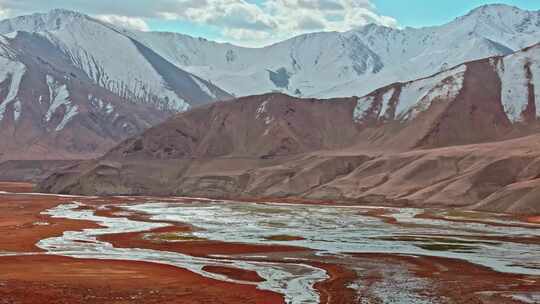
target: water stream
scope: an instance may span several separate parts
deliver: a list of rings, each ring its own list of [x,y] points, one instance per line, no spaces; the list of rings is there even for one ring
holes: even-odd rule
[[[300,258],[286,263],[260,261],[264,256],[247,255],[239,258],[229,256],[195,257],[178,253],[144,249],[115,248],[110,243],[98,241],[97,236],[120,233],[143,232],[158,228],[169,226],[168,222],[190,224],[196,228],[192,236],[198,238],[219,241],[271,245],[291,245],[312,249],[321,257],[327,256],[338,257],[348,253],[383,253],[432,256],[461,259],[502,272],[536,275],[540,275],[540,245],[509,241],[507,237],[540,237],[540,225],[517,227],[502,227],[484,223],[452,222],[440,220],[414,218],[422,209],[394,209],[392,214],[402,225],[389,224],[377,217],[365,215],[369,208],[365,207],[315,206],[307,205],[282,205],[267,203],[229,203],[204,201],[187,204],[155,202],[148,202],[121,206],[125,211],[114,217],[96,216],[92,210],[81,208],[82,203],[65,204],[44,212],[52,217],[79,220],[87,220],[99,223],[102,227],[78,232],[68,231],[59,237],[44,239],[37,245],[51,254],[81,258],[114,259],[154,262],[177,266],[210,278],[230,282],[257,285],[259,289],[277,292],[284,295],[287,302],[292,304],[319,303],[319,296],[313,285],[328,278],[324,270],[299,262]],[[266,281],[259,283],[239,281],[203,270],[203,266],[226,266],[255,271]],[[135,221],[127,218],[126,212],[132,212],[149,214],[154,222]],[[287,240],[280,240],[279,236],[295,237]]]
[[[533,227],[500,227],[482,223],[452,222],[441,220],[414,218],[423,210],[409,208],[395,209],[392,215],[401,223],[412,225],[405,226],[389,224],[375,217],[362,215],[362,211],[366,211],[366,207],[349,207],[298,205],[230,203],[222,204],[188,204],[146,203],[137,205],[126,206],[125,209],[152,214],[152,219],[187,223],[202,229],[193,233],[196,237],[227,242],[238,242],[254,244],[274,244],[299,246],[316,250],[322,255],[348,253],[385,253],[434,256],[459,259],[489,267],[497,271],[523,274],[540,275],[540,244],[526,244],[492,239],[499,237],[540,237],[540,224]],[[286,241],[275,241],[270,238],[276,235],[298,236],[304,240]]]
[[[97,240],[97,236],[120,233],[141,232],[168,226],[166,223],[154,223],[130,220],[126,218],[116,218],[95,216],[93,211],[80,209],[83,204],[75,203],[61,205],[44,213],[54,218],[60,218],[92,221],[100,224],[104,228],[88,229],[81,231],[67,231],[61,236],[42,240],[36,245],[50,254],[79,258],[89,258],[115,260],[127,260],[153,262],[171,265],[186,269],[206,277],[223,281],[244,284],[257,284],[259,289],[273,291],[284,295],[287,303],[296,304],[318,303],[320,297],[313,287],[315,283],[326,279],[327,275],[324,270],[304,264],[287,264],[252,261],[194,257],[178,253],[146,249],[116,248],[109,243]],[[222,275],[212,273],[203,270],[203,266],[224,266],[255,271],[266,281],[257,283],[235,280]]]

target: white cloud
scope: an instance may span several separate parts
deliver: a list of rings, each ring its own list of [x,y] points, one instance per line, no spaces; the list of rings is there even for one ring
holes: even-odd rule
[[[267,0],[261,7],[242,0],[199,0],[197,5],[175,15],[174,18],[215,26],[221,29],[225,39],[229,38],[238,43],[252,45],[258,45],[278,41],[295,35],[317,31],[346,31],[370,23],[375,23],[396,28],[397,22],[394,18],[377,14],[375,6],[368,0]],[[179,0],[187,4],[192,0]]]
[[[393,27],[397,26],[397,22],[394,18],[378,15],[375,11],[375,6],[368,0],[277,0],[266,2],[265,7],[272,16],[279,21],[280,27],[297,33],[314,30],[329,31],[346,31],[370,23],[375,23]]]
[[[12,11],[10,9],[6,8],[2,5],[0,3],[0,19],[4,19],[9,18],[13,16]]]
[[[119,26],[126,28],[131,29],[142,31],[149,31],[150,29],[148,25],[145,20],[141,18],[124,16],[116,15],[95,15],[94,17],[99,20]]]
[[[208,27],[221,32],[222,40],[252,46],[270,43],[303,33],[319,31],[346,31],[370,23],[375,23],[393,27],[397,26],[397,21],[393,18],[378,14],[371,0],[265,0],[259,5],[242,0],[93,0],[0,0],[0,16],[3,8],[11,10],[12,15],[47,10],[54,8],[66,8],[97,16],[102,20],[119,25],[142,30],[148,30],[148,22],[152,19],[178,20]]]
[[[275,20],[258,6],[242,0],[176,0],[182,9],[174,11],[161,12],[161,15],[169,19],[178,19],[219,27],[225,27],[224,30],[240,29],[258,31],[269,31],[276,28]]]
[[[243,42],[244,45],[249,46],[254,46],[258,45],[260,41],[268,41],[271,37],[270,33],[263,31],[257,31],[246,29],[240,29],[224,28],[223,31],[223,36],[229,38],[221,41],[224,42],[231,41],[231,39],[236,42]]]
[[[0,19],[3,19],[10,18],[12,15],[9,10],[0,9]]]

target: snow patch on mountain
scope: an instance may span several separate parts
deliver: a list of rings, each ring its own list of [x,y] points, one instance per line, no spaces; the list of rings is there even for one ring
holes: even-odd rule
[[[115,108],[114,107],[111,103],[108,103],[105,108],[106,113],[110,115],[111,114],[113,113]]]
[[[466,63],[431,76],[404,83],[395,83],[390,86],[379,89],[363,97],[359,98],[353,114],[354,122],[363,122],[367,119],[395,119],[399,121],[409,121],[414,119],[421,113],[427,110],[435,102],[452,102],[459,99],[459,95],[462,91],[468,68],[473,63]],[[501,104],[509,120],[513,123],[522,122],[531,115],[540,117],[540,43],[533,46],[506,56],[493,57],[486,59],[499,77],[501,88]],[[476,77],[473,72],[469,77]]]
[[[269,125],[274,121],[274,117],[270,116],[268,112],[268,108],[269,102],[271,100],[265,100],[259,106],[256,111],[256,119],[260,119],[264,120],[265,125]]]
[[[191,77],[196,84],[198,85],[201,90],[213,98],[217,98],[217,96],[210,90],[206,84],[196,77],[192,76]]]
[[[370,95],[358,99],[355,107],[353,113],[353,118],[354,122],[358,123],[364,120],[367,115],[368,111],[371,107],[375,99],[375,97]]]
[[[10,47],[10,44],[8,40],[4,36],[0,35],[0,56],[4,57],[4,60],[9,59],[13,61],[17,61],[15,60],[16,56],[16,52]]]
[[[453,100],[462,89],[464,77],[466,70],[466,65],[461,65],[451,70],[440,73],[432,77],[422,79],[408,83],[402,88],[396,111],[396,116],[398,119],[409,120],[414,119],[417,114],[425,110],[430,106],[432,102]]]
[[[22,113],[22,105],[20,100],[17,100],[13,105],[13,115],[14,121],[18,122],[20,118]]]
[[[78,106],[72,104],[69,92],[66,84],[61,84],[55,80],[52,76],[48,75],[46,77],[47,84],[49,88],[49,95],[50,104],[48,109],[45,115],[45,121],[50,123],[52,117],[59,108],[64,107],[64,113],[61,122],[56,126],[55,131],[59,131],[63,130],[68,123],[79,113]]]
[[[93,108],[99,111],[99,110],[103,110],[105,105],[104,101],[98,97],[95,96],[91,94],[88,94],[88,100]]]
[[[501,59],[498,63],[496,69],[501,80],[501,96],[502,102],[505,112],[510,120],[514,122],[522,121],[523,117],[523,113],[526,109],[530,99],[529,92],[529,86],[533,86],[533,90],[536,106],[536,116],[540,116],[540,46],[536,46],[526,51],[516,53]]]
[[[0,57],[0,66],[2,67],[0,70],[0,82],[4,82],[9,80],[8,92],[4,101],[0,103],[0,121],[2,121],[8,106],[16,100],[20,87],[21,82],[23,77],[26,72],[26,66],[19,62],[13,61],[9,59],[4,57]]]
[[[379,113],[379,117],[385,117],[389,108],[390,101],[393,95],[394,95],[395,90],[396,89],[392,88],[383,95],[382,100],[382,104],[381,109]]]
[[[376,91],[359,99],[353,113],[353,118],[355,122],[362,122],[368,117],[373,117],[377,119],[390,119],[393,115],[397,119],[402,121],[411,120],[417,117],[418,114],[428,109],[433,102],[444,102],[451,101],[456,98],[462,89],[467,66],[462,65],[452,69],[432,76],[401,84],[395,84],[401,86],[398,96],[394,96],[397,94],[395,86],[387,87],[385,92],[379,93]],[[396,98],[395,113],[390,113],[391,108],[390,103],[392,98]],[[380,94],[383,94],[378,98],[376,96]]]
[[[102,99],[91,94],[88,94],[88,99],[92,107],[99,112],[100,112],[105,115],[110,115],[114,113],[115,109],[114,105],[112,103],[104,101]]]
[[[172,94],[168,94],[168,96],[165,96],[165,101],[166,107],[162,108],[167,109],[178,112],[184,112],[190,109],[191,105],[184,100],[185,99],[180,98],[175,95],[173,96],[174,93],[170,92]]]
[[[527,92],[528,81],[525,74],[524,63],[520,60],[502,60],[497,67],[498,74],[501,79],[501,86],[502,84],[501,93],[502,103],[507,117],[513,122],[520,121],[528,103],[528,90]]]
[[[267,113],[267,106],[269,101],[268,100],[264,100],[259,106],[256,111],[256,118],[258,119],[263,115]]]

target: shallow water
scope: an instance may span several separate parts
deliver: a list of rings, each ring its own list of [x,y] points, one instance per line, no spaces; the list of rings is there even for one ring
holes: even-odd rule
[[[97,236],[117,233],[142,232],[171,225],[164,222],[177,222],[194,226],[193,237],[218,241],[257,244],[293,245],[313,249],[318,256],[339,257],[349,253],[384,253],[433,256],[462,259],[503,272],[536,275],[540,275],[540,245],[498,240],[497,237],[540,237],[540,225],[525,225],[521,227],[500,227],[485,223],[470,223],[414,218],[423,211],[419,209],[388,209],[401,225],[390,224],[377,217],[364,215],[374,208],[356,207],[298,205],[287,205],[256,203],[210,202],[206,200],[189,204],[150,202],[122,206],[125,211],[150,214],[154,222],[133,221],[122,217],[128,215],[124,212],[117,213],[117,218],[95,216],[92,210],[81,210],[79,203],[61,205],[45,213],[53,217],[95,221],[104,227],[95,229],[87,229],[81,232],[65,232],[63,236],[39,241],[38,246],[51,254],[75,257],[146,261],[174,265],[214,279],[245,284],[256,284],[258,288],[277,292],[285,296],[287,303],[319,303],[319,296],[312,286],[328,277],[324,270],[303,263],[299,257],[293,263],[263,262],[264,256],[249,255],[240,258],[216,255],[206,259],[177,253],[143,249],[114,248],[110,243],[97,241]],[[260,283],[239,281],[204,271],[203,267],[208,265],[233,267],[255,271],[267,281]],[[390,303],[425,303],[407,288],[398,291],[382,283],[374,288]],[[303,238],[298,240],[282,241],[274,236],[288,236]],[[421,287],[422,282],[410,282]]]
[[[112,218],[95,216],[93,211],[77,209],[83,204],[73,203],[59,206],[44,213],[55,218],[62,218],[78,220],[87,220],[99,223],[104,228],[86,229],[82,231],[69,231],[58,237],[41,240],[37,246],[51,254],[80,258],[110,259],[154,262],[176,266],[183,268],[210,278],[229,282],[245,284],[257,284],[260,289],[273,291],[284,295],[288,303],[296,303],[300,304],[315,303],[319,302],[319,296],[313,287],[314,283],[327,279],[326,271],[304,264],[288,264],[211,258],[200,258],[173,252],[168,252],[146,249],[114,248],[110,243],[98,241],[97,236],[119,233],[141,232],[170,225],[165,223],[153,223],[130,220],[126,218]],[[203,266],[226,266],[255,271],[267,281],[257,283],[234,280],[224,276],[204,271]]]
[[[359,207],[345,207],[298,205],[257,204],[235,203],[207,204],[209,203],[184,205],[161,203],[146,203],[124,207],[129,210],[151,214],[153,219],[188,223],[201,229],[192,234],[197,237],[213,240],[259,244],[282,244],[300,246],[316,250],[321,254],[360,253],[385,253],[432,256],[463,259],[502,272],[536,275],[540,275],[540,245],[519,243],[487,239],[487,237],[540,237],[540,225],[535,227],[501,227],[480,223],[469,223],[413,218],[423,210],[410,208],[392,209],[393,215],[400,223],[413,225],[404,226],[385,223],[376,217],[361,215],[370,209]],[[269,236],[284,235],[301,237],[305,240],[283,241],[269,240]]]

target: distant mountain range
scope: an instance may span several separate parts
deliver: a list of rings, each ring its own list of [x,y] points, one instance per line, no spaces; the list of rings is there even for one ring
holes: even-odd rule
[[[431,75],[465,62],[497,55],[506,55],[540,42],[540,11],[529,11],[506,5],[486,5],[478,8],[450,23],[434,27],[397,29],[371,24],[344,33],[329,32],[306,34],[262,48],[243,48],[228,44],[222,44],[178,34],[132,32],[131,36],[140,41],[174,64],[212,82],[223,89],[238,96],[244,96],[278,91],[294,96],[324,98],[355,96],[362,96],[380,87],[396,82],[407,81]]]
[[[447,24],[438,27],[394,29],[371,24],[345,33],[329,32],[302,35],[264,48],[244,48],[173,33],[141,32],[121,28],[73,11],[59,10],[0,21],[0,141],[0,159],[82,158],[98,156],[119,142],[165,120],[171,115],[200,105],[230,98],[278,91],[290,95],[319,98],[361,96],[354,112],[357,123],[367,121],[410,120],[440,98],[455,98],[466,81],[465,75],[472,65],[460,66],[464,62],[495,56],[508,55],[540,42],[540,11],[528,11],[505,5],[490,5],[481,7]],[[509,59],[493,59],[501,85],[493,84],[493,88],[500,91],[504,116],[508,117],[509,123],[536,118],[536,109],[529,105],[538,94],[537,57],[533,54],[520,52]],[[492,108],[477,106],[477,112],[487,111],[484,116],[491,115]],[[426,144],[440,139],[423,139]],[[408,82],[424,76],[425,80]],[[484,135],[484,139],[498,136]]]

